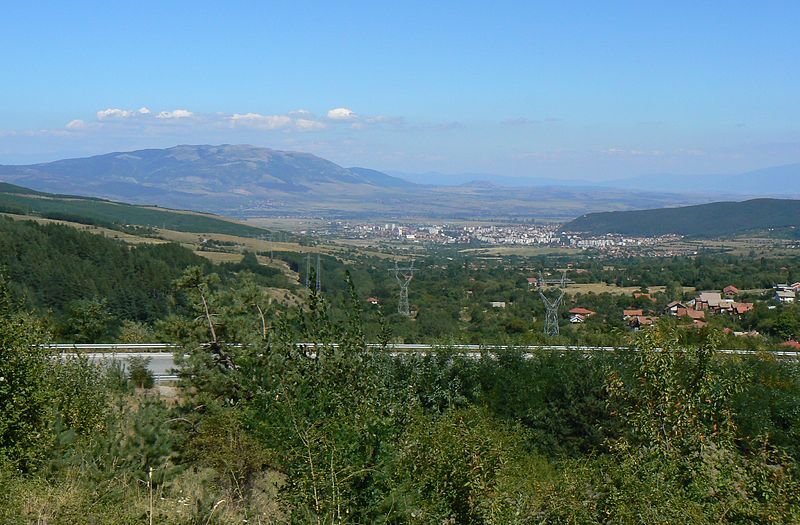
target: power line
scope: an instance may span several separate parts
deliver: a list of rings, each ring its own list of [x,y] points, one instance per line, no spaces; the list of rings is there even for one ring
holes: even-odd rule
[[[316,292],[319,293],[321,292],[321,263],[320,254],[317,254],[316,280]]]
[[[305,286],[307,289],[310,288],[310,276],[311,264],[310,253],[307,253],[306,262]]]
[[[538,291],[545,307],[546,315],[545,313],[544,333],[548,336],[554,337],[559,335],[559,318],[558,311],[565,294],[565,288],[567,284],[566,273],[566,269],[562,274],[560,281],[551,280],[546,281],[540,272],[539,286]],[[544,288],[550,284],[557,285],[559,293],[557,297],[553,298],[549,298],[544,292]]]
[[[408,267],[399,267],[396,260],[394,269],[389,269],[389,272],[393,272],[400,288],[399,292],[398,313],[407,317],[410,317],[410,310],[408,296],[408,288],[415,272],[420,270],[414,267],[414,262],[413,259]]]

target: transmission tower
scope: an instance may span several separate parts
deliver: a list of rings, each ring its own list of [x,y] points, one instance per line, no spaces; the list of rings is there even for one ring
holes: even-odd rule
[[[310,286],[310,278],[311,262],[310,253],[307,253],[305,281],[305,287],[308,289]]]
[[[319,293],[321,292],[321,263],[320,254],[317,255],[316,278],[316,292]]]
[[[544,332],[547,336],[559,336],[559,321],[558,310],[563,300],[565,294],[566,278],[566,271],[564,271],[560,281],[554,282],[545,280],[540,271],[539,287],[538,291],[545,307],[546,313],[545,317]],[[557,297],[549,298],[544,292],[544,287],[551,283],[557,285],[559,293]]]
[[[419,270],[415,268],[413,259],[408,267],[399,267],[395,260],[395,267],[388,272],[393,272],[400,288],[398,307],[398,312],[406,317],[410,317],[410,310],[408,296],[408,291],[409,285],[413,277],[414,272]]]

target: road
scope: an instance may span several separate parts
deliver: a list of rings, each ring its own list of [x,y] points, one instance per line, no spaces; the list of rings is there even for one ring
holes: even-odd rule
[[[79,353],[98,363],[116,361],[126,364],[131,357],[141,357],[150,359],[148,366],[157,381],[162,382],[176,380],[173,350],[179,348],[175,345],[160,343],[148,343],[144,344],[55,344],[47,346],[65,356],[73,355]],[[587,353],[592,352],[614,351],[615,347],[577,346],[544,346],[466,345],[447,345],[447,349],[469,358],[478,358],[486,352],[505,350],[522,351],[524,357],[529,358],[537,351],[556,351],[561,352],[574,351]],[[417,354],[424,355],[446,347],[440,345],[420,344],[392,344],[387,347],[393,356],[409,354]],[[800,352],[791,350],[774,350],[769,353],[777,357],[800,360]],[[736,355],[752,355],[757,352],[750,350],[738,350],[722,349],[718,352]],[[297,343],[306,348],[309,355],[313,355],[316,343]],[[380,349],[382,345],[368,344],[368,348]]]

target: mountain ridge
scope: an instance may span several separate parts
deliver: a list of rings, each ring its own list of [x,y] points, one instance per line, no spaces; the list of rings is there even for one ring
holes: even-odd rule
[[[704,237],[734,234],[750,231],[784,228],[800,227],[800,200],[784,199],[759,198],[736,202],[717,202],[688,206],[642,210],[604,212],[585,214],[562,226],[565,232],[587,233],[596,235],[612,233],[635,236],[656,236],[670,234],[676,234],[695,237]]]
[[[46,163],[16,166],[0,165],[0,177],[7,181],[40,190],[71,193],[89,190],[107,193],[110,198],[127,198],[132,194],[148,192],[144,188],[189,194],[255,195],[270,196],[276,192],[293,194],[314,192],[314,187],[321,184],[340,184],[383,187],[406,186],[410,183],[373,170],[366,174],[364,169],[349,170],[327,160],[309,153],[284,151],[245,145],[180,145],[164,149],[145,149],[126,152],[115,152],[83,158],[64,159]]]

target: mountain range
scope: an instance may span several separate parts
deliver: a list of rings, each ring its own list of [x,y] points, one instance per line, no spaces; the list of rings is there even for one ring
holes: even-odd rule
[[[481,182],[460,181],[458,185],[435,184],[435,177],[429,177],[430,184],[420,184],[376,170],[358,167],[346,168],[309,153],[282,151],[245,145],[181,145],[170,148],[122,152],[29,165],[0,165],[0,180],[41,191],[98,197],[134,203],[213,212],[233,216],[317,216],[335,218],[379,217],[383,218],[494,219],[542,219],[567,220],[589,212],[662,207],[708,202],[714,199],[707,193],[668,192],[626,187],[571,186],[546,179],[530,187],[513,187],[504,178]]]

